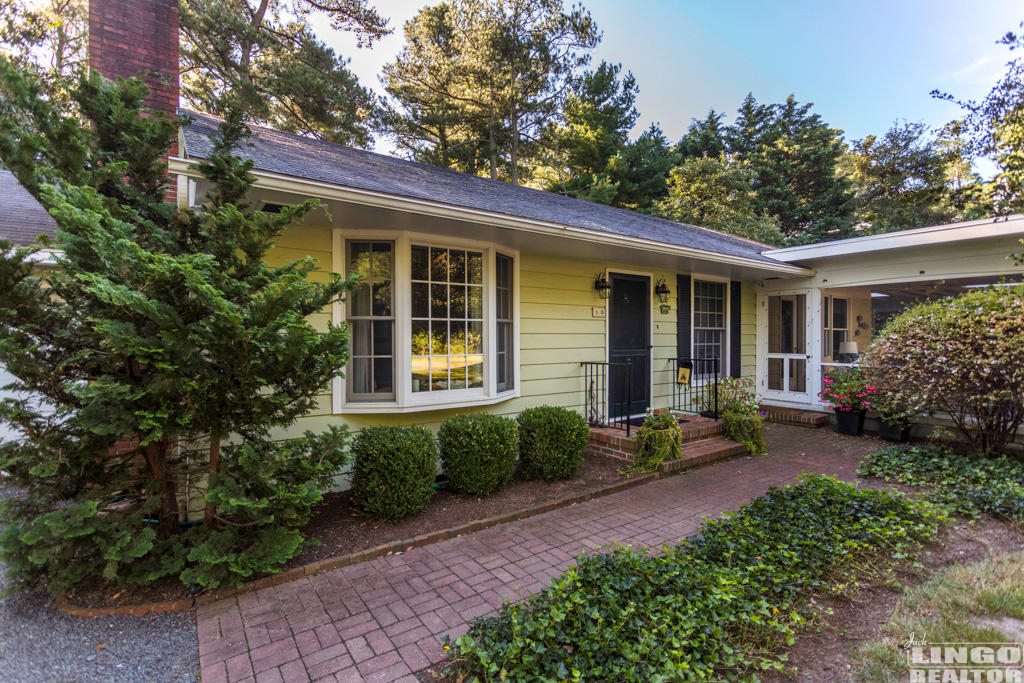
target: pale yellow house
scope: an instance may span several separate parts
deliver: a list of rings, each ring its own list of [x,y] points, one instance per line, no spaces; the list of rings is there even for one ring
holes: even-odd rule
[[[270,257],[284,261],[313,256],[325,271],[363,274],[362,284],[342,303],[323,313],[318,323],[347,321],[352,331],[352,362],[320,398],[318,410],[295,426],[298,431],[339,422],[355,427],[385,423],[436,425],[456,412],[485,411],[512,416],[527,407],[545,404],[563,406],[603,419],[643,415],[646,408],[698,409],[675,386],[677,363],[692,366],[694,385],[713,376],[755,376],[755,300],[757,283],[774,278],[812,277],[812,270],[763,255],[766,246],[713,231],[562,196],[260,128],[239,154],[255,161],[256,201],[265,208],[317,198],[327,206],[287,232]],[[178,175],[180,205],[198,202],[207,190],[191,162],[208,154],[218,120],[189,112],[194,121],[182,130],[178,156],[170,159],[171,172]]]

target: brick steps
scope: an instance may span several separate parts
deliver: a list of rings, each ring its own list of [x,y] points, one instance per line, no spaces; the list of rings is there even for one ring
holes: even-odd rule
[[[675,460],[662,462],[658,469],[660,475],[664,476],[739,455],[745,455],[749,452],[745,445],[720,436],[684,444],[681,449],[680,458]]]
[[[828,425],[830,421],[830,413],[774,406],[761,405],[766,421],[812,428],[818,428]]]

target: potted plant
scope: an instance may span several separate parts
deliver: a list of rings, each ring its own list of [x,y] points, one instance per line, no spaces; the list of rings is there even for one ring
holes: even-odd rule
[[[657,470],[659,465],[664,461],[679,458],[682,440],[682,432],[676,419],[672,414],[653,415],[649,410],[644,421],[636,433],[636,447],[637,453],[632,472],[652,472]]]
[[[748,378],[722,378],[718,388],[722,427],[726,438],[745,444],[751,455],[764,455],[767,451],[760,407],[753,389],[753,382]]]
[[[879,420],[879,437],[885,440],[900,443],[909,441],[914,416],[918,411],[901,401],[899,396],[886,392],[880,392],[877,396],[874,406],[874,410]]]
[[[839,433],[859,437],[863,432],[864,420],[867,410],[871,408],[873,397],[876,392],[876,387],[869,383],[858,368],[852,368],[847,371],[824,377],[822,381],[824,386],[819,395],[823,401],[830,404],[834,411]]]

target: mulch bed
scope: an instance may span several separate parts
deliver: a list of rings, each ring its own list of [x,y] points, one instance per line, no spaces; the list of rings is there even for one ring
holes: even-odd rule
[[[352,553],[431,532],[446,529],[499,514],[524,510],[533,506],[600,489],[614,483],[635,478],[642,475],[627,476],[620,473],[623,463],[587,457],[575,479],[554,482],[515,480],[487,497],[478,497],[442,490],[437,492],[423,511],[397,522],[391,522],[363,514],[354,504],[350,492],[327,493],[303,533],[307,539],[319,541],[285,564],[285,570],[328,558]],[[69,596],[69,602],[78,607],[109,607],[178,600],[191,596],[177,579],[169,578],[146,586],[120,586],[96,580],[83,583]]]
[[[321,545],[308,548],[287,564],[286,568],[304,565],[317,560],[349,553],[394,541],[408,539],[432,531],[450,528],[475,520],[526,508],[604,487],[616,482],[632,478],[619,474],[624,464],[595,458],[586,458],[575,479],[555,482],[515,480],[484,498],[442,490],[436,493],[427,507],[419,513],[394,523],[363,514],[353,503],[351,491],[326,494],[315,516],[303,531],[307,539],[316,539]]]

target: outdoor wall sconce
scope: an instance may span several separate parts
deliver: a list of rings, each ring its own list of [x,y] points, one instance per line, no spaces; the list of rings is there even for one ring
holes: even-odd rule
[[[604,273],[600,273],[595,280],[594,287],[601,299],[608,299],[611,286],[605,274]]]
[[[655,286],[654,292],[657,296],[661,304],[665,305],[668,304],[671,292],[664,279],[660,279]]]

